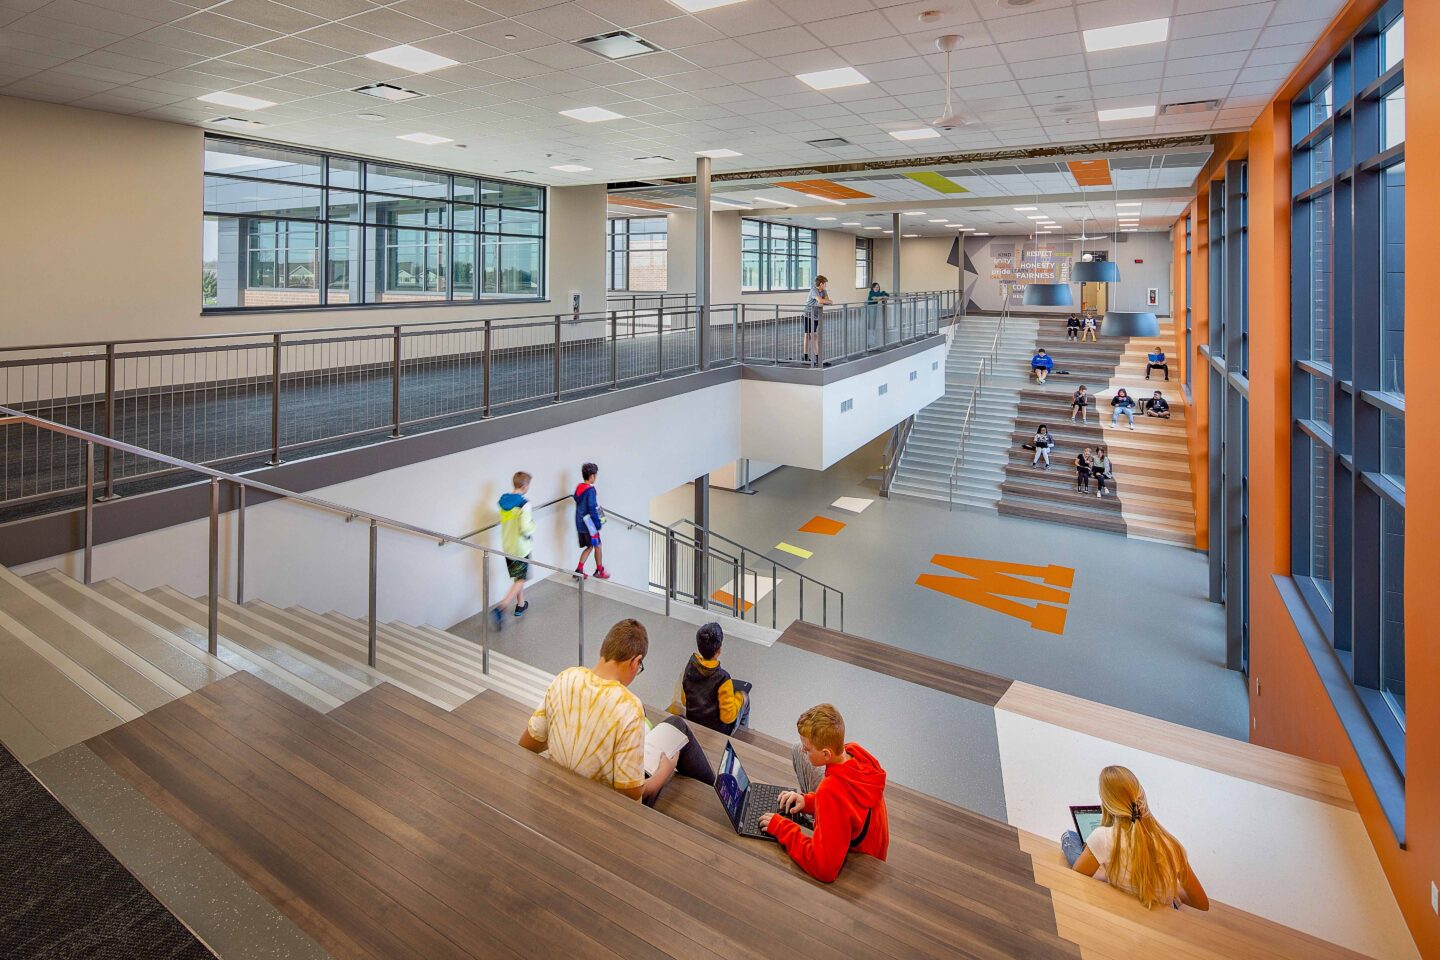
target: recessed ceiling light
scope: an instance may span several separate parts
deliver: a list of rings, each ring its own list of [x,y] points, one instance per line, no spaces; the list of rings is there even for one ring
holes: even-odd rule
[[[355,114],[355,119],[366,121],[381,121],[385,120],[385,116],[372,113]]]
[[[887,229],[883,231],[886,234],[893,234],[893,230]]]
[[[1038,207],[1032,206],[1018,206],[1013,208],[1016,211],[1020,212],[1033,211],[1038,209]]]
[[[275,102],[231,92],[220,91],[196,97],[201,101],[244,110],[259,110],[274,106]]]
[[[231,117],[220,117],[205,121],[206,123],[210,125],[232,129],[252,129],[265,127],[267,125],[254,121]]]
[[[1134,232],[1138,232],[1138,228],[1127,228],[1120,231],[1121,232],[1129,233]]]
[[[1168,38],[1169,17],[1100,28],[1091,29],[1083,31],[1084,45],[1087,52],[1094,52],[1146,44],[1162,42]]]
[[[691,13],[704,11],[741,2],[741,0],[670,0],[678,7]]]
[[[751,205],[738,201],[730,200],[725,198],[711,197],[711,204],[719,204],[744,209],[751,209]]]
[[[627,31],[622,30],[572,41],[577,46],[610,60],[618,60],[659,51],[660,47]]]
[[[423,94],[386,83],[376,83],[353,89],[354,92],[392,102],[400,102],[422,97]]]
[[[657,155],[647,156],[634,158],[634,162],[655,165],[670,163],[675,162],[673,158]]]
[[[940,138],[940,132],[928,127],[924,127],[888,132],[891,137],[901,141],[909,141]]]
[[[601,107],[592,106],[559,111],[561,115],[588,123],[608,121],[618,119],[624,119],[623,115]]]
[[[403,44],[367,54],[366,58],[415,73],[425,73],[452,66],[458,65],[458,61],[422,49],[408,44]]]
[[[838,219],[834,217],[816,217],[817,221],[834,221]]]
[[[902,238],[916,238],[920,235],[916,234],[902,234]]]
[[[1140,119],[1156,116],[1156,106],[1152,105],[1105,109],[1099,110],[1097,115],[1100,122],[1133,119]]]
[[[925,216],[927,212],[923,211],[905,211],[903,215],[910,216]]]
[[[863,228],[864,230],[875,231],[881,230],[882,228],[878,226],[867,226]]]
[[[847,226],[858,226],[861,224],[858,222],[842,222],[841,226],[842,225]]]
[[[829,70],[798,74],[796,78],[817,90],[825,90],[867,84],[871,81],[853,67],[843,67]]]
[[[1029,215],[1027,219],[1044,221],[1050,218],[1046,215]]]
[[[805,195],[814,199],[837,205],[846,205],[844,201],[837,200],[813,194],[805,194]]]
[[[767,204],[784,207],[795,207],[799,205],[763,197],[757,196],[753,198],[754,202]]]
[[[977,236],[988,236],[991,235],[987,232],[981,232],[977,231],[972,235]]]
[[[403,135],[398,135],[396,139],[427,145],[436,145],[442,143],[452,142],[451,138],[448,138],[422,132]]]
[[[1128,201],[1124,202],[1118,202],[1114,205],[1117,207],[1137,207],[1142,205],[1142,202],[1138,201]]]
[[[939,218],[937,219],[929,219],[928,222],[931,223],[944,223],[946,218]]]
[[[550,169],[561,172],[570,173],[590,172],[592,168],[577,164],[562,164],[551,166]]]
[[[726,148],[696,151],[696,155],[714,159],[744,156],[742,153]]]
[[[963,224],[953,223],[955,224],[948,223],[944,225],[948,228],[959,228],[963,227]]]

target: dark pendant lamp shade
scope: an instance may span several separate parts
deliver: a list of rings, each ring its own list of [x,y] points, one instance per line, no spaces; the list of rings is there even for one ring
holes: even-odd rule
[[[1073,306],[1074,302],[1071,289],[1069,283],[1028,283],[1025,288],[1023,303],[1028,306]]]
[[[1153,312],[1109,311],[1104,316],[1099,334],[1106,337],[1155,337],[1159,335],[1159,324],[1156,316]]]
[[[1118,264],[1104,260],[1081,261],[1074,265],[1072,272],[1072,281],[1079,282],[1119,283],[1120,279]]]

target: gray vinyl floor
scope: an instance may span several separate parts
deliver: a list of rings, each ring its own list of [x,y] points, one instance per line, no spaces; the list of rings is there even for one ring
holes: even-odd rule
[[[845,631],[968,666],[1238,739],[1245,739],[1248,711],[1244,678],[1224,665],[1223,609],[1207,600],[1207,560],[1199,551],[1078,528],[998,515],[994,512],[907,498],[878,500],[879,440],[823,472],[784,467],[754,482],[755,496],[711,489],[712,529],[746,545],[765,550],[781,540],[814,552],[809,560],[776,553],[804,573],[845,592]],[[918,585],[921,573],[954,574],[930,562],[936,554],[1072,568],[1074,577],[1063,634],[1035,631],[1029,623]],[[652,520],[668,522],[691,513],[693,493],[688,485],[652,502]],[[836,536],[799,533],[797,528],[816,515],[840,520],[848,525]],[[842,495],[876,500],[859,515],[829,505]]]

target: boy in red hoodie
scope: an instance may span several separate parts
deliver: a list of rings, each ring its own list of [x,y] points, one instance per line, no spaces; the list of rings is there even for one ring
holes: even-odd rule
[[[803,812],[814,817],[813,836],[808,836],[790,819],[767,813],[760,818],[759,825],[773,836],[808,874],[825,883],[835,881],[851,849],[885,861],[888,850],[888,816],[883,794],[887,776],[874,757],[857,744],[845,742],[844,720],[832,704],[820,704],[805,711],[796,722],[801,743],[810,763],[825,770],[819,786],[813,793],[782,792],[779,796],[780,810],[790,813]]]

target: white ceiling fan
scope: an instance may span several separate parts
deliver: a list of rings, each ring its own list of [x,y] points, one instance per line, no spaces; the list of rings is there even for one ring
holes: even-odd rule
[[[959,35],[944,35],[935,40],[936,49],[946,54],[946,101],[942,115],[932,122],[933,126],[945,130],[953,130],[978,125],[978,117],[964,110],[954,110],[953,105],[951,60],[953,52],[958,49],[963,37]]]

